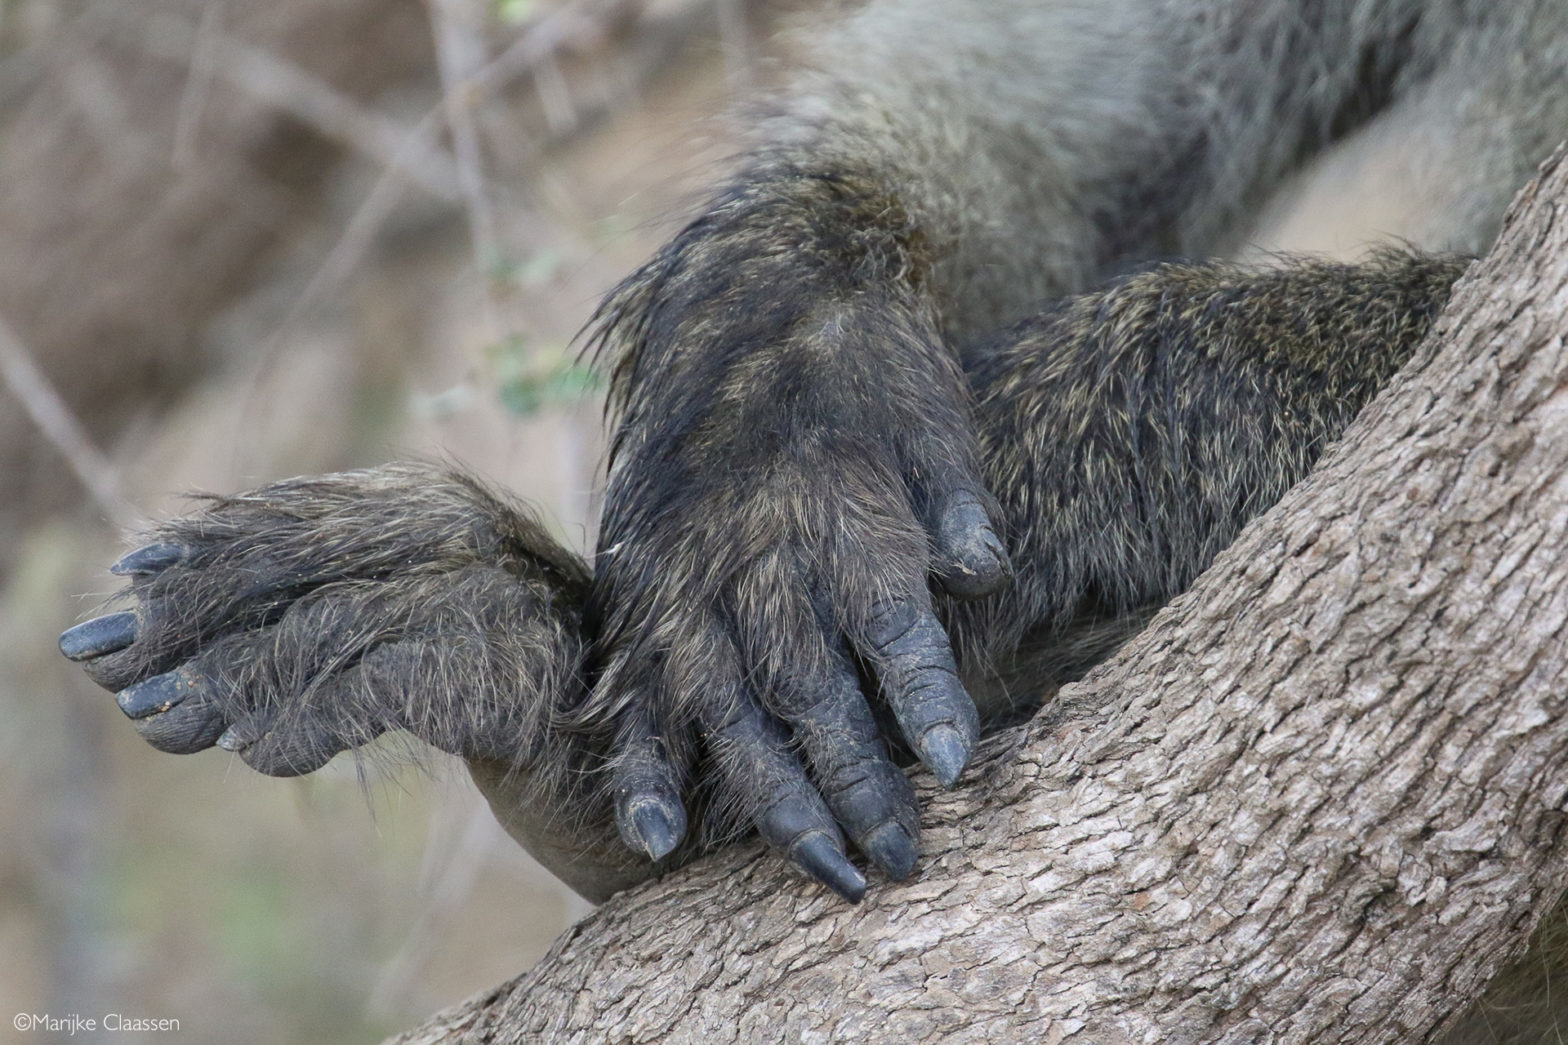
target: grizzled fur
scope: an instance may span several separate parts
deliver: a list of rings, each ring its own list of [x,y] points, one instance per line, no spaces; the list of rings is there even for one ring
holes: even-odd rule
[[[1421,339],[1464,261],[1411,249],[1348,266],[1283,258],[1272,272],[1196,263],[1146,268],[1150,258],[1222,254],[1245,240],[1249,216],[1310,156],[1377,122],[1406,125],[1400,183],[1431,205],[1403,234],[1420,250],[1482,251],[1512,194],[1568,127],[1568,3],[1553,0],[870,0],[817,39],[814,64],[768,108],[747,163],[666,247],[606,298],[589,338],[611,370],[615,433],[600,546],[592,576],[511,506],[460,475],[405,468],[273,485],[170,524],[124,562],[133,610],[80,625],[62,639],[154,743],[173,751],[220,743],[267,772],[302,772],[386,729],[403,728],[467,759],[508,829],[587,896],[598,897],[752,827],[814,877],[854,900],[866,887],[845,838],[892,878],[907,875],[918,855],[918,809],[896,758],[912,755],[952,784],[985,722],[1010,718],[1114,647],[1300,477]]]
[[[1401,365],[1435,318],[1469,259],[1386,250],[1357,265],[1294,258],[1278,269],[1256,271],[1220,264],[1168,264],[1115,280],[1102,290],[1070,297],[976,349],[967,359],[987,485],[1001,501],[1008,552],[1018,569],[1015,582],[995,599],[948,605],[948,625],[967,665],[1007,665],[1006,689],[1029,703],[1101,659],[1155,610],[1188,586],[1248,521],[1277,501]],[[970,690],[980,697],[988,688],[977,677]]]

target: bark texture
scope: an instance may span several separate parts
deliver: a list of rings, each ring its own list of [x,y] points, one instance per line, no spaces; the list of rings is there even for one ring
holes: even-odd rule
[[[654,1042],[1381,1042],[1431,1039],[1483,990],[1568,885],[1568,685],[1568,165],[1560,152],[1522,195],[1496,248],[1463,283],[1429,344],[1321,464],[1119,655],[1020,729],[997,738],[954,794],[925,793],[925,859],[908,884],[877,883],[860,907],[848,907],[749,845],[617,897],[564,937],[536,968],[397,1040]]]

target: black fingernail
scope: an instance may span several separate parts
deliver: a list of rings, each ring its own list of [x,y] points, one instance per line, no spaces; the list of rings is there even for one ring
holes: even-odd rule
[[[942,566],[941,579],[949,593],[962,598],[973,598],[992,593],[1011,575],[1011,564],[1004,547],[991,525],[988,515],[979,500],[967,495],[949,506],[938,523],[938,537],[941,550],[950,560]]]
[[[628,814],[637,845],[656,861],[661,860],[671,852],[679,842],[685,830],[684,810],[670,810],[661,801],[646,799],[635,801],[630,807]]]
[[[930,728],[920,737],[917,746],[921,761],[933,772],[944,787],[951,788],[957,780],[968,761],[970,753],[970,744],[952,725],[939,724]]]
[[[914,868],[918,854],[914,841],[901,823],[890,821],[880,826],[861,840],[860,847],[866,854],[882,871],[895,880],[904,880]]]
[[[122,576],[131,575],[147,575],[159,572],[182,561],[186,554],[186,548],[182,545],[169,542],[157,542],[134,550],[120,559],[109,568],[111,573]]]
[[[132,612],[121,612],[92,619],[67,630],[59,637],[59,649],[64,656],[73,661],[80,661],[119,651],[133,644],[136,638],[136,615]]]
[[[123,712],[132,719],[139,719],[158,712],[165,711],[181,702],[197,688],[196,684],[179,670],[156,676],[122,690],[116,697],[116,701]]]
[[[217,739],[214,743],[216,747],[231,752],[239,752],[249,745],[241,736],[237,726],[229,726]]]
[[[866,891],[866,878],[824,832],[817,831],[807,835],[791,847],[790,857],[813,878],[831,889],[842,898],[852,904],[859,903]]]

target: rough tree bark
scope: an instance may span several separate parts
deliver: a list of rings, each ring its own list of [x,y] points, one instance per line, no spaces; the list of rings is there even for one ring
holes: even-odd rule
[[[956,793],[925,792],[925,859],[908,884],[876,883],[862,906],[848,907],[749,845],[617,897],[564,937],[537,968],[397,1039],[404,1043],[458,1041],[1337,1042],[1428,1040],[1476,997],[1568,885],[1568,685],[1568,163],[1560,152],[1522,195],[1495,250],[1466,278],[1428,345],[1315,471],[1120,654],[1021,728],[996,739]]]

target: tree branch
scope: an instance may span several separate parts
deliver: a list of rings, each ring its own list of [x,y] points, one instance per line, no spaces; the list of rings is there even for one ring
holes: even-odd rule
[[[1568,347],[1568,164],[1560,151],[1519,199],[1496,249],[1463,282],[1428,345],[1316,469],[1120,654],[1021,728],[996,739],[956,793],[923,793],[926,829],[922,868],[908,884],[877,884],[860,907],[845,906],[750,844],[617,897],[563,938],[538,967],[397,1040],[577,1041],[1370,1042],[1429,1038],[1479,994],[1568,884],[1563,810],[1568,783]]]
[[[213,53],[203,61],[214,75],[263,104],[294,117],[328,139],[336,141],[412,183],[442,202],[458,203],[463,197],[456,161],[435,141],[434,124],[407,126],[360,102],[282,56],[249,44],[218,29],[205,30],[177,16],[128,12],[124,19],[128,26],[143,21],[147,29],[139,39],[150,54],[185,65],[197,65],[203,46]]]
[[[95,3],[49,32],[0,70],[0,267],[0,311],[39,369],[92,438],[101,445],[204,373],[202,326],[231,303],[316,206],[340,151],[251,95],[225,88],[201,92],[185,62],[148,61],[150,25],[167,16],[195,28],[205,7],[201,0],[157,0],[141,4]],[[429,66],[428,31],[421,6],[411,0],[283,0],[272,4],[228,4],[222,31],[273,54],[360,106]],[[22,411],[0,409],[0,562],[26,520],[80,496],[51,443],[35,438]]]
[[[5,386],[38,430],[60,453],[69,468],[103,513],[117,526],[129,526],[133,520],[132,512],[120,493],[117,470],[93,442],[52,384],[37,366],[31,354],[4,319],[0,316],[0,385]]]

